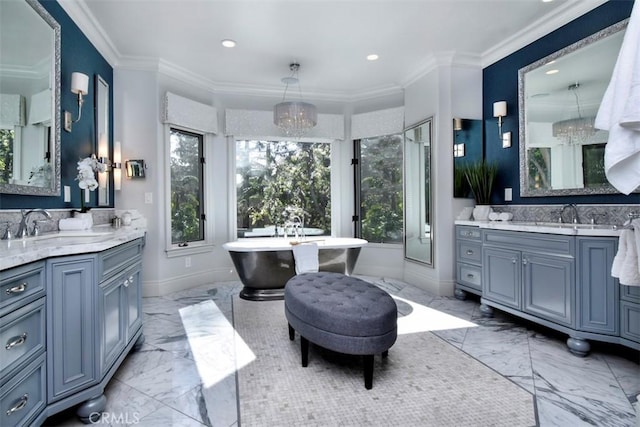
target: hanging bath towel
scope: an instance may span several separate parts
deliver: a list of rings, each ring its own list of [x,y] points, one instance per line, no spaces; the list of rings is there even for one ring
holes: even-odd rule
[[[319,251],[317,243],[305,243],[303,244],[298,244],[293,246],[292,249],[294,257],[296,274],[318,272],[319,268]]]
[[[595,128],[609,130],[609,138],[605,148],[605,171],[608,181],[621,192],[628,195],[640,186],[640,2],[635,2],[611,80],[603,98],[595,122]]]

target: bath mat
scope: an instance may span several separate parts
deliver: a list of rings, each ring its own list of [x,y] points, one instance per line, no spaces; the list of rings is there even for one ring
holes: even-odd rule
[[[248,364],[237,367],[240,414],[241,426],[501,426],[536,426],[532,395],[486,366],[429,332],[399,335],[386,360],[376,354],[372,391],[364,388],[361,358],[337,354],[310,344],[308,368],[302,368],[300,360],[300,339],[298,334],[293,342],[289,340],[283,301],[245,301],[236,296],[233,300],[234,325],[239,336],[253,353]]]

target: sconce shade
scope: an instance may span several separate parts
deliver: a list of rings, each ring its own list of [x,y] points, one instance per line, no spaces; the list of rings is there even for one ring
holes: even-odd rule
[[[453,120],[454,126],[453,124],[454,131],[458,131],[462,130],[462,119],[460,118],[454,118]]]
[[[85,74],[77,72],[73,72],[71,79],[71,92],[76,94],[85,95],[88,93],[89,77]]]
[[[506,101],[497,101],[499,102],[494,102],[493,107],[493,117],[503,117],[507,115],[507,105]]]
[[[114,186],[114,190],[121,190],[122,173],[121,164],[122,160],[121,159],[121,144],[118,140],[114,144],[114,155],[113,153],[114,161],[113,166]]]

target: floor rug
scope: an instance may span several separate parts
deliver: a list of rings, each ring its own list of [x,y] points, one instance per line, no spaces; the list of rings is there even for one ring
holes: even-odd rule
[[[249,349],[254,355],[236,358],[250,362],[237,367],[240,414],[240,425],[245,426],[418,426],[531,426],[536,425],[532,395],[486,366],[429,332],[414,333],[399,335],[387,358],[375,357],[373,389],[367,391],[364,386],[362,361],[360,357],[341,355],[310,344],[308,367],[302,368],[300,357],[300,336],[296,334],[295,342],[289,340],[283,301],[246,301],[235,296],[233,300],[233,318],[238,340],[244,341],[237,348]]]

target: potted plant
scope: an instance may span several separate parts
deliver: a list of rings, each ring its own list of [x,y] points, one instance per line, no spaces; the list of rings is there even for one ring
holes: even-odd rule
[[[487,162],[483,160],[468,165],[465,169],[465,175],[476,203],[473,213],[474,220],[487,220],[491,209],[490,204],[492,190],[495,178],[497,174],[497,164]]]

